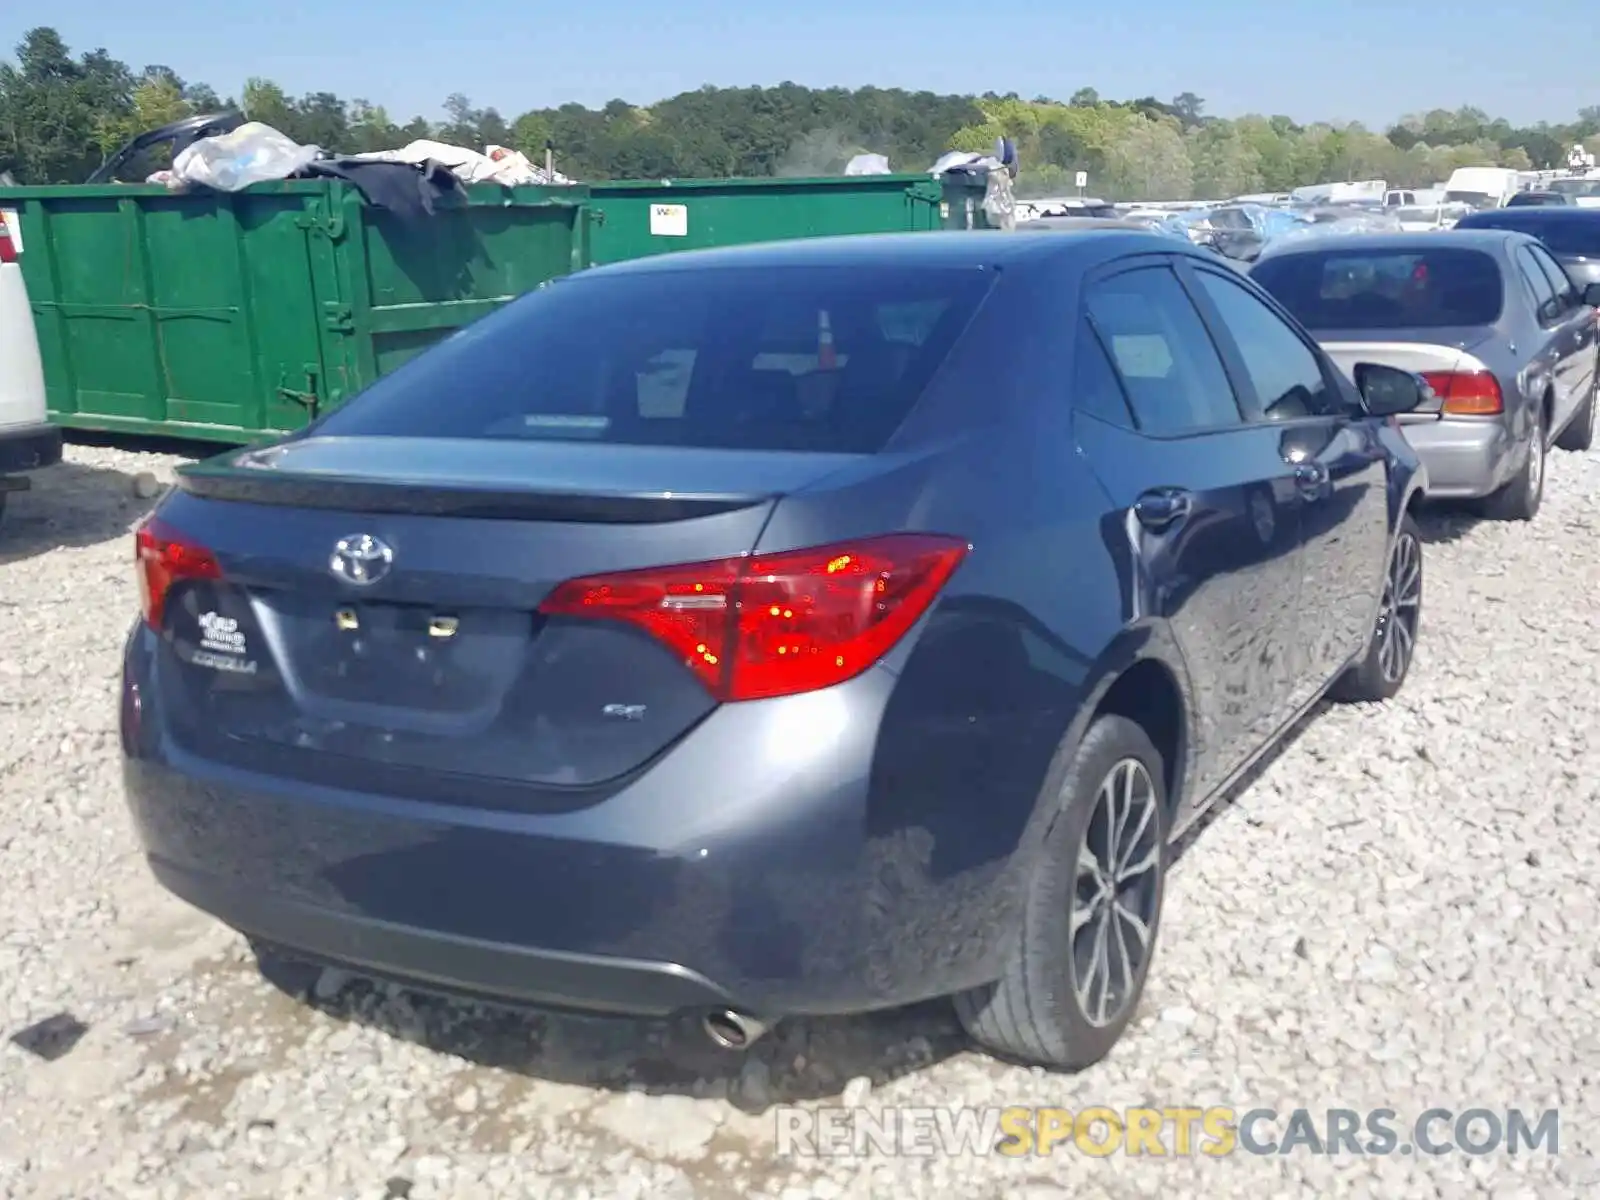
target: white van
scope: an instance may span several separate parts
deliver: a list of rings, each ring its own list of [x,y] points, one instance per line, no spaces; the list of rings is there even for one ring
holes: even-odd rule
[[[1491,167],[1468,167],[1455,170],[1445,185],[1446,201],[1466,203],[1478,209],[1503,207],[1508,199],[1522,189],[1521,173],[1509,168]]]
[[[10,492],[28,489],[29,481],[18,472],[54,465],[62,456],[61,430],[48,422],[42,365],[33,316],[21,268],[22,241],[19,216],[14,210],[0,210],[0,513]]]

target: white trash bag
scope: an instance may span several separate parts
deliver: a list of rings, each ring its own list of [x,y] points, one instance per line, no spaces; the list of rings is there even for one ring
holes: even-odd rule
[[[323,153],[317,146],[301,146],[273,127],[257,122],[248,122],[227,133],[198,140],[180,152],[172,165],[172,183],[178,186],[197,185],[227,192],[235,192],[256,183],[286,179],[301,172]]]
[[[883,175],[892,173],[886,156],[874,153],[862,153],[851,158],[845,169],[845,176]]]

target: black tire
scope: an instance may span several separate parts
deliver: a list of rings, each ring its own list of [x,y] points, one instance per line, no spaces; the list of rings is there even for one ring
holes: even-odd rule
[[[1600,391],[1600,362],[1597,362],[1595,380],[1588,396],[1556,441],[1557,448],[1569,452],[1580,452],[1589,450],[1593,444],[1596,414],[1596,398]]]
[[[1517,521],[1530,521],[1535,517],[1541,506],[1544,489],[1546,470],[1545,415],[1542,405],[1535,413],[1535,424],[1526,461],[1513,480],[1485,499],[1482,505],[1483,514],[1491,520]]]
[[[1044,802],[1059,805],[1059,813],[1046,836],[1026,900],[1024,916],[1007,949],[1005,972],[997,982],[960,994],[954,1000],[957,1015],[970,1036],[986,1049],[1010,1060],[1077,1071],[1100,1061],[1114,1046],[1137,1011],[1157,943],[1168,856],[1169,811],[1162,756],[1139,724],[1117,714],[1097,717],[1076,749],[1060,757],[1044,789]],[[1148,870],[1130,873],[1128,889],[1098,887],[1097,898],[1085,894],[1091,877],[1080,870],[1080,851],[1103,849],[1110,821],[1102,797],[1103,785],[1115,778],[1119,784],[1133,778],[1139,795],[1138,833],[1121,841],[1129,864],[1148,862]],[[1108,965],[1106,988],[1082,994],[1078,985],[1098,944],[1121,969],[1113,982]],[[1121,946],[1139,943],[1129,911],[1140,917],[1147,932],[1141,955],[1110,953],[1120,944],[1108,940],[1121,933]],[[1122,984],[1112,997],[1110,982]]]
[[[1379,613],[1365,657],[1341,677],[1332,690],[1333,698],[1346,702],[1368,703],[1386,701],[1398,693],[1409,673],[1420,629],[1423,596],[1424,564],[1420,532],[1412,516],[1405,515],[1390,551]]]

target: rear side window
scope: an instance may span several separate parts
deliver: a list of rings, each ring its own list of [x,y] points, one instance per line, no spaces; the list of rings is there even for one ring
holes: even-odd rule
[[[1547,315],[1548,307],[1555,300],[1556,291],[1546,272],[1542,270],[1529,249],[1525,246],[1520,246],[1515,255],[1519,270],[1524,279],[1533,298],[1536,311],[1543,317]]]
[[[1217,309],[1238,350],[1262,411],[1251,415],[1264,420],[1292,420],[1335,413],[1340,406],[1330,394],[1319,360],[1295,331],[1242,283],[1203,269],[1194,274]]]
[[[1162,434],[1239,425],[1243,419],[1217,349],[1187,293],[1169,267],[1142,267],[1099,281],[1089,289],[1086,304],[1091,321],[1110,354],[1142,432]]]
[[[1073,401],[1078,410],[1123,428],[1131,428],[1133,423],[1124,391],[1102,341],[1088,320],[1084,319],[1080,323],[1075,352]]]
[[[724,268],[569,278],[536,290],[449,338],[380,380],[316,426],[326,435],[552,440],[752,450],[874,453],[901,425],[987,294],[994,275],[982,269],[804,268]]]
[[[1376,252],[1331,250],[1284,254],[1259,261],[1251,270],[1250,275],[1310,330],[1363,330],[1490,325],[1499,319],[1504,303],[1504,285],[1499,263],[1486,252],[1454,248],[1440,248],[1423,251]]]
[[[1564,308],[1576,307],[1580,301],[1577,290],[1563,267],[1553,259],[1542,246],[1532,246],[1527,248],[1527,252],[1535,261],[1548,279],[1555,294],[1559,297]]]

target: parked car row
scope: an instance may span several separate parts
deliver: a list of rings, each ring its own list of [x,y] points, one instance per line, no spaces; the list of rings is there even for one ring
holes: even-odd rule
[[[688,1013],[718,1046],[745,1049],[782,1017],[869,1011],[947,995],[980,1045],[1036,1063],[1083,1068],[1106,1054],[1133,1018],[1156,948],[1171,843],[1324,698],[1381,702],[1404,685],[1421,631],[1424,550],[1412,516],[1430,481],[1416,447],[1456,394],[1383,360],[1388,341],[1337,361],[1270,290],[1188,240],[1112,226],[1051,236],[944,233],[819,239],[670,255],[584,271],[542,286],[414,358],[300,432],[187,468],[135,537],[142,606],[126,642],[120,720],[128,801],[155,876],[173,892],[247,934],[260,946],[435,989],[521,1003],[660,1017]],[[1462,242],[1506,273],[1505,255],[1482,233]]]

